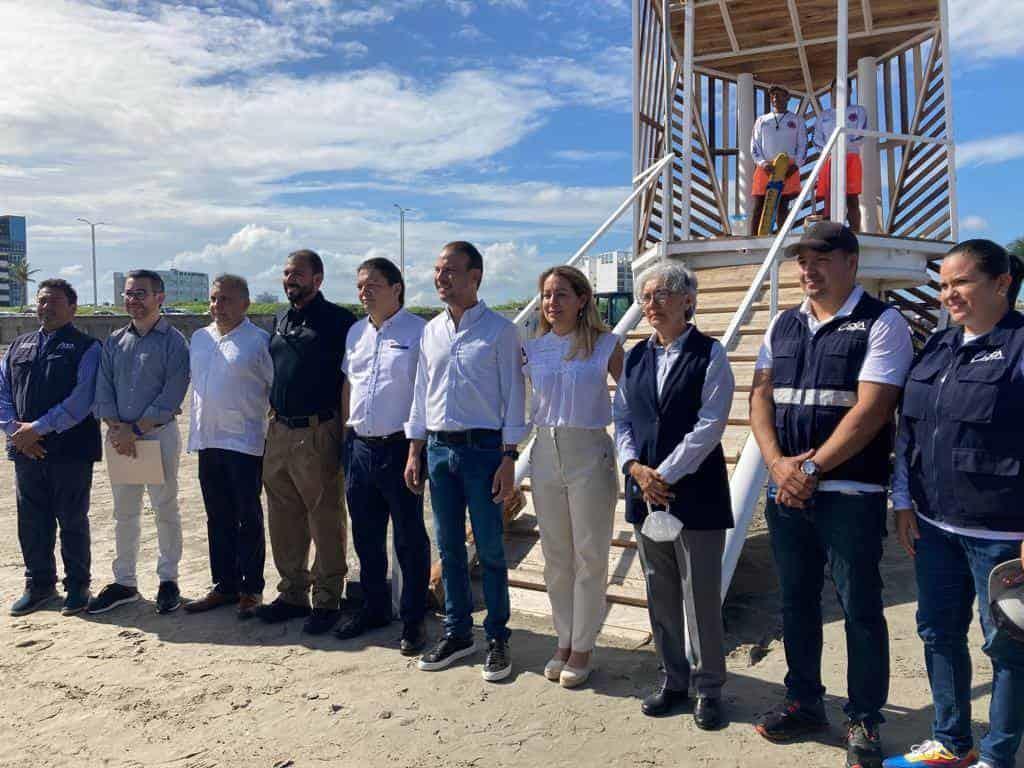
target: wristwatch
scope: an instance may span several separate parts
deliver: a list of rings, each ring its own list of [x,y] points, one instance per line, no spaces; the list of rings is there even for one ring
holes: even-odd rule
[[[137,423],[132,423],[131,427],[133,434],[139,437],[143,436],[144,434],[140,427],[139,427]]]
[[[515,449],[507,449],[502,452],[502,457],[506,457],[510,458],[514,461],[517,461],[520,455],[519,451]]]
[[[800,467],[802,473],[809,477],[813,477],[818,475],[820,471],[819,465],[809,458],[808,460],[803,461]]]

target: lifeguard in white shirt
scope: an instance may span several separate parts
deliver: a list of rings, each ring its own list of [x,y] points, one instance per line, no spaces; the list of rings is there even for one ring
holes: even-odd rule
[[[790,95],[786,88],[776,85],[769,90],[771,112],[761,116],[755,122],[751,139],[751,153],[756,165],[752,185],[752,196],[754,204],[750,226],[750,234],[756,234],[760,220],[769,181],[773,172],[773,162],[778,155],[786,154],[789,164],[778,211],[778,220],[783,221],[787,214],[791,200],[800,193],[800,169],[806,158],[807,132],[804,121],[788,110]]]
[[[859,134],[847,134],[846,177],[847,211],[849,224],[852,231],[857,232],[861,231],[861,218],[859,199],[862,189],[862,164],[860,155],[864,137]],[[819,150],[824,148],[836,125],[836,111],[830,108],[822,112],[817,122],[813,137],[813,143]],[[831,197],[831,156],[826,161],[817,180],[816,199],[824,201],[824,216],[830,219]],[[844,112],[846,119],[846,128],[864,129],[868,127],[866,110],[862,105],[850,104]]]

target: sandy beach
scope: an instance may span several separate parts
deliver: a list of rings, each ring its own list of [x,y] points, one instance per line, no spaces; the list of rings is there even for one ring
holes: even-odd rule
[[[658,679],[657,657],[642,637],[602,636],[596,656],[598,668],[587,688],[568,691],[546,680],[540,672],[555,643],[551,625],[535,616],[513,615],[513,677],[496,685],[480,679],[483,652],[446,671],[426,674],[397,652],[398,624],[351,642],[301,635],[299,622],[273,626],[237,620],[230,608],[201,615],[157,616],[154,611],[156,538],[151,516],[144,523],[139,578],[144,600],[98,617],[61,617],[57,607],[18,619],[7,616],[7,607],[22,592],[23,569],[17,538],[12,464],[0,462],[0,682],[0,766],[168,766],[174,768],[302,768],[321,765],[469,768],[491,766],[760,766],[779,763],[841,767],[845,665],[843,622],[831,588],[827,586],[824,668],[832,732],[818,740],[778,747],[756,736],[751,722],[780,698],[785,668],[774,572],[764,528],[753,529],[725,609],[730,679],[725,690],[729,723],[719,732],[698,731],[688,714],[656,720],[641,715],[638,700]],[[930,700],[914,618],[915,591],[912,567],[891,535],[886,541],[885,594],[892,646],[892,683],[882,740],[890,752],[927,738],[931,716]],[[185,540],[180,582],[184,596],[201,597],[209,583],[205,525],[194,455],[184,456],[181,469],[181,502]],[[92,496],[93,590],[108,582],[114,545],[111,495],[104,465],[97,465]],[[973,628],[975,722],[980,735],[987,712],[990,666],[980,651],[980,630]],[[266,598],[273,598],[276,576],[268,553]],[[428,630],[436,637],[441,625],[432,618]]]

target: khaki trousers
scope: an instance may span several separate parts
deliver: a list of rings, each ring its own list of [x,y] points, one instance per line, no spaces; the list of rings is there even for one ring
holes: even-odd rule
[[[544,576],[560,647],[585,652],[592,650],[605,616],[610,544],[618,489],[618,473],[615,466],[613,441],[604,429],[538,427],[531,459],[532,494],[545,561]]]
[[[313,607],[335,609],[339,607],[347,568],[347,520],[341,476],[341,421],[337,417],[314,427],[293,429],[272,419],[269,427],[264,462],[263,480],[268,499],[268,525],[273,558],[280,577],[278,588],[281,600],[298,605],[309,605],[311,584]],[[315,547],[312,569],[308,566],[311,541]]]

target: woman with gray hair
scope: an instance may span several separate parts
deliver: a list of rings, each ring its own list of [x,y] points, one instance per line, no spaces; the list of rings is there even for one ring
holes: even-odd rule
[[[697,304],[697,278],[688,268],[674,262],[660,262],[643,273],[636,284],[636,297],[654,333],[627,353],[613,408],[618,459],[626,478],[626,519],[634,525],[647,586],[649,614],[657,650],[666,674],[659,688],[643,700],[641,710],[649,716],[665,716],[688,701],[691,681],[699,695],[693,711],[696,725],[703,729],[714,729],[722,722],[720,692],[726,678],[721,613],[721,562],[726,530],[733,526],[727,471],[721,443],[734,391],[734,378],[723,346],[691,324]],[[686,653],[686,633],[690,633],[693,669]]]

